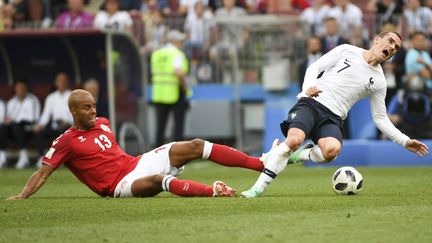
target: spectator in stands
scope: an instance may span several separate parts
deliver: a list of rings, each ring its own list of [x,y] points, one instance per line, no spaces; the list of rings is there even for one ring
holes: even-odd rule
[[[18,160],[15,166],[16,169],[21,169],[29,165],[29,160],[26,140],[32,136],[32,127],[39,118],[40,116],[40,103],[36,96],[35,96],[28,91],[28,85],[25,79],[19,79],[15,84],[15,95],[7,103],[7,107],[6,117],[3,124],[7,125],[8,136],[2,136],[0,140],[0,150],[5,150],[6,148],[8,139],[4,138],[10,137],[14,140],[17,146],[20,150]]]
[[[336,19],[332,17],[329,17],[324,20],[325,32],[324,36],[322,37],[321,38],[321,43],[322,53],[325,53],[324,54],[328,52],[335,47],[342,44],[346,44],[350,42],[349,41],[341,36],[340,33],[339,28],[339,24]]]
[[[193,53],[199,52],[203,54],[208,52],[209,48],[213,43],[215,39],[216,35],[216,23],[213,18],[212,14],[205,14],[206,8],[203,3],[198,1],[195,5],[195,15],[189,15],[186,20],[184,28],[186,34],[188,38],[185,44],[185,51],[187,56],[190,61]]]
[[[172,111],[174,114],[174,125],[173,140],[178,141],[183,139],[185,114],[189,106],[187,97],[192,94],[185,78],[188,72],[188,62],[186,57],[182,51],[183,43],[186,38],[184,34],[177,30],[171,30],[167,36],[168,45],[154,52],[151,57],[152,79],[152,102],[155,104],[157,121],[156,142],[156,146],[162,145],[164,141],[165,130],[169,115]]]
[[[314,35],[321,36],[325,34],[325,30],[324,21],[328,16],[330,9],[327,0],[314,0],[312,6],[305,9],[301,14],[301,18],[305,21],[310,25],[312,34]]]
[[[42,21],[44,16],[44,1],[46,0],[10,0],[6,6],[5,6],[12,15],[14,21]]]
[[[142,0],[141,3],[139,10],[142,12],[151,12],[157,10],[161,11],[164,15],[167,15],[171,13],[170,5],[169,4],[168,0]]]
[[[1,139],[6,141],[7,135],[7,127],[5,124],[6,110],[6,106],[3,100],[0,99],[0,137]],[[3,148],[4,142],[0,142],[0,169],[4,167],[6,165],[7,159],[7,158],[4,146]]]
[[[221,31],[216,38],[218,42],[210,48],[209,54],[212,63],[216,66],[217,72],[221,71],[222,63],[222,59],[227,57],[232,61],[239,53],[244,47],[249,39],[250,32],[241,27],[235,26],[230,26],[226,25]],[[242,8],[235,6],[235,0],[223,0],[224,7],[217,10],[215,14],[216,18],[233,18],[247,15],[247,12]]]
[[[179,9],[179,13],[186,16],[191,15],[195,15],[195,7],[194,7],[197,2],[201,2],[204,4],[202,5],[208,6],[209,2],[208,0],[180,0],[179,6],[180,5]]]
[[[11,29],[12,29],[13,25],[13,15],[15,11],[14,7],[13,6],[9,4],[6,4],[0,7],[0,31]]]
[[[359,46],[363,46],[362,32],[362,19],[363,15],[361,9],[349,1],[351,0],[335,0],[335,5],[330,11],[328,15],[335,18],[339,24],[340,28],[340,32],[344,38],[346,38],[351,44]]]
[[[119,0],[105,0],[103,7],[103,10],[99,11],[95,18],[93,25],[95,28],[103,30],[119,31],[130,32],[132,31],[132,23],[133,25],[132,19],[128,12],[119,10]]]
[[[84,0],[68,0],[68,10],[62,13],[57,17],[56,22],[56,28],[67,29],[77,29],[88,28],[92,27],[94,17],[90,14],[84,11]]]
[[[369,0],[367,4],[367,11],[375,16],[376,20],[376,32],[380,32],[382,27],[386,23],[392,23],[396,25],[400,24],[402,22],[400,21],[402,14],[403,0]]]
[[[65,72],[59,72],[55,78],[55,83],[56,91],[55,91],[48,95],[45,101],[42,114],[38,122],[34,125],[33,130],[35,137],[36,145],[40,158],[44,154],[47,142],[57,137],[69,128],[73,122],[71,114],[68,108],[67,101],[71,91],[69,88],[69,78]]]
[[[306,69],[313,63],[323,55],[322,52],[321,41],[319,37],[315,36],[312,36],[308,38],[307,45],[307,55],[304,61],[300,64],[299,71],[299,77],[301,77],[299,81],[300,87],[301,88],[303,84],[303,78],[306,72]]]
[[[428,34],[432,34],[432,11],[430,8],[421,6],[420,0],[407,0],[406,3],[405,8],[403,12],[406,29],[405,33],[410,34],[420,31]]]
[[[305,0],[293,0],[289,1],[285,0],[261,0],[259,4],[259,8],[262,9],[266,9],[266,13],[273,14],[298,14],[300,13],[310,6],[309,1]]]
[[[411,35],[411,48],[409,48],[406,55],[405,62],[406,78],[408,83],[413,82],[419,82],[421,83],[418,85],[425,86],[428,90],[432,91],[432,59],[428,51],[427,52],[428,40],[426,34],[423,32],[416,32]]]
[[[388,107],[388,115],[391,122],[402,132],[408,136],[416,136],[419,138],[428,139],[432,139],[432,104],[430,96],[422,90],[414,90],[419,87],[407,87],[406,89],[394,95],[391,100]]]
[[[166,25],[164,13],[160,10],[155,10],[151,12],[151,20],[146,25],[146,45],[141,49],[142,53],[147,56],[151,54],[155,50],[161,48],[165,43],[166,39],[166,35],[170,28]]]
[[[91,79],[86,80],[83,85],[83,89],[86,90],[91,93],[94,98],[96,102],[96,104],[97,116],[104,117],[108,118],[108,102],[106,96],[107,95],[101,95],[99,82],[95,79],[91,78]]]

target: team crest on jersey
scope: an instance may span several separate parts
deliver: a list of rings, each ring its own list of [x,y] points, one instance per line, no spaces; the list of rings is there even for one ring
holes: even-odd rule
[[[110,128],[106,125],[105,124],[101,124],[100,127],[101,129],[107,132],[110,132],[111,134],[111,132]]]
[[[367,84],[367,88],[370,89],[372,88],[372,86],[375,82],[376,81],[372,78],[374,77],[370,77],[369,82]]]

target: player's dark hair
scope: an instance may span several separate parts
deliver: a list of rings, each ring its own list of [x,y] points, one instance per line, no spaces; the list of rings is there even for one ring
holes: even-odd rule
[[[413,32],[410,36],[410,40],[411,40],[415,37],[419,35],[421,35],[425,37],[427,37],[427,34],[424,32],[420,31],[417,31]]]
[[[18,79],[14,82],[15,85],[20,83],[23,84],[28,87],[29,83],[28,84],[28,79],[24,77],[22,77]]]
[[[377,35],[381,38],[391,33],[393,33],[397,35],[401,41],[402,43],[403,39],[402,37],[398,32],[390,31],[384,31],[380,33]]]
[[[323,22],[332,21],[336,21],[338,20],[334,17],[330,16],[329,17],[325,17],[323,21]]]

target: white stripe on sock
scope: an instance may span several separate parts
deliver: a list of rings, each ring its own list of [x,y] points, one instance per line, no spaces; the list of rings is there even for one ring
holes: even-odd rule
[[[210,155],[211,151],[212,151],[213,143],[206,141],[204,143],[204,147],[203,151],[202,158],[207,160]]]
[[[324,158],[324,157],[320,148],[318,145],[314,145],[314,146],[310,152],[309,156],[311,160],[317,163],[329,162]]]
[[[162,181],[162,189],[165,191],[169,191],[169,186],[170,182],[174,179],[175,179],[177,178],[171,175],[168,175],[164,177]]]

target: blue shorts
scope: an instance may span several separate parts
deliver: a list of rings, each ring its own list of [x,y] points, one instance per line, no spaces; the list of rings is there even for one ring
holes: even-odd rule
[[[332,112],[326,107],[312,98],[302,97],[292,108],[289,112],[287,119],[280,124],[281,130],[284,136],[287,136],[287,133],[290,128],[297,128],[302,130],[306,135],[306,137],[311,139],[316,145],[320,138],[331,137],[335,138],[341,142],[343,142],[342,135],[343,123],[342,118]]]

